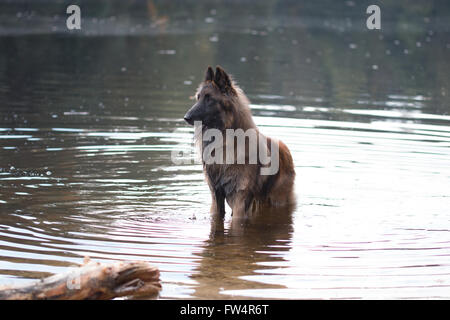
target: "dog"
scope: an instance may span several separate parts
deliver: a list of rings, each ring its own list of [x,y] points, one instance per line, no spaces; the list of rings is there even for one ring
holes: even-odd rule
[[[215,72],[211,67],[207,68],[205,78],[198,88],[195,96],[196,102],[185,115],[184,119],[188,124],[193,125],[198,121],[201,125],[199,132],[203,138],[196,138],[202,155],[203,170],[212,195],[212,201],[211,212],[217,214],[223,218],[225,214],[225,200],[232,210],[232,216],[244,217],[264,206],[275,207],[291,205],[295,202],[294,187],[295,172],[293,160],[289,150],[283,142],[266,136],[260,133],[253,120],[248,99],[242,90],[225,71],[222,67],[217,66]],[[258,146],[258,155],[265,154],[270,157],[269,163],[260,156],[254,161],[255,147]],[[239,136],[234,132],[247,133],[244,137],[244,143],[236,144]],[[270,167],[275,167],[276,171],[261,174]],[[212,159],[219,160],[227,159],[226,164],[222,161],[207,161]],[[204,137],[211,137],[211,132],[215,132],[214,139]],[[244,146],[244,152],[238,148]],[[255,133],[253,141],[251,133]],[[210,148],[214,143],[215,149]],[[205,150],[211,152],[206,155]]]

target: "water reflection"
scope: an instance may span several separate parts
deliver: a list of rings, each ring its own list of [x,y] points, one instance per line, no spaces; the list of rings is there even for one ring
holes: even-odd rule
[[[198,297],[208,297],[214,299],[223,299],[228,297],[221,292],[227,290],[262,288],[256,276],[253,283],[242,283],[242,277],[252,275],[258,272],[261,276],[267,268],[258,264],[262,262],[271,265],[283,260],[284,253],[291,249],[292,227],[292,216],[295,206],[276,208],[264,208],[254,213],[247,219],[232,219],[225,229],[224,220],[216,216],[211,219],[211,230],[209,238],[200,254],[201,258],[199,265],[194,271],[192,278],[197,281],[194,294]],[[283,285],[265,285],[264,288],[275,288],[284,287]]]

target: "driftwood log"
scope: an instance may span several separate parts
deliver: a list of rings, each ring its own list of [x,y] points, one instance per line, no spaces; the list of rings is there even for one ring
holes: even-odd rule
[[[159,270],[155,267],[146,262],[141,261],[137,262],[128,262],[124,261],[106,264],[90,261],[89,258],[85,258],[83,265],[64,273],[54,275],[30,284],[18,286],[0,286],[0,300],[77,300],[94,299],[105,300],[123,296],[142,297],[155,297],[161,289],[159,277]]]

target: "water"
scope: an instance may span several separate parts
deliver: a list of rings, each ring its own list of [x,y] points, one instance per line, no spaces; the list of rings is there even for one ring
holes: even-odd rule
[[[110,2],[86,1],[82,3],[82,31],[65,31],[65,6],[38,2],[27,6],[5,2],[0,4],[0,284],[23,283],[65,270],[87,257],[100,261],[123,260],[147,260],[160,268],[163,288],[160,297],[166,299],[189,298],[348,298],[450,298],[450,67],[449,6],[440,1],[431,1],[422,7],[382,7],[382,31],[366,30],[364,4],[327,2],[311,4],[272,1],[215,3],[184,2],[176,5],[161,2]],[[246,226],[232,226],[229,207],[223,225],[210,220],[210,196],[199,165],[175,165],[171,159],[172,150],[191,149],[193,130],[181,120],[208,65],[220,64],[234,76],[250,98],[255,121],[263,133],[282,139],[289,147],[295,161],[297,205],[293,212],[266,212]]]

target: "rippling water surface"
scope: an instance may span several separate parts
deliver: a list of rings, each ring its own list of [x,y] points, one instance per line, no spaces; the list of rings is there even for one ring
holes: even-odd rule
[[[450,298],[450,66],[449,9],[440,2],[432,2],[420,10],[388,8],[383,31],[369,31],[364,28],[365,9],[350,1],[338,5],[330,2],[329,10],[312,4],[267,2],[249,3],[188,3],[175,7],[159,2],[148,1],[144,6],[97,5],[86,15],[81,33],[64,31],[65,11],[55,5],[29,9],[4,3],[0,30],[0,284],[25,282],[63,271],[87,257],[100,261],[119,260],[146,260],[160,267],[163,289],[160,298]],[[232,226],[229,207],[223,226],[209,219],[210,195],[199,164],[178,165],[172,161],[172,152],[192,149],[193,130],[181,120],[207,65],[221,64],[233,74],[249,97],[256,123],[265,134],[282,139],[289,147],[295,161],[297,206],[291,213],[267,212],[245,226]],[[400,13],[410,18],[401,21]]]

